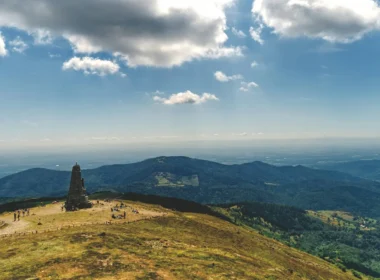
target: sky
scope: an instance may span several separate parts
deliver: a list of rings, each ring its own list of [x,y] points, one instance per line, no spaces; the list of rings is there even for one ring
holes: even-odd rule
[[[0,6],[0,150],[41,147],[128,145],[134,143],[180,143],[188,141],[248,141],[274,139],[380,138],[379,120],[380,116],[380,4],[374,0],[145,0],[64,0],[1,0]]]

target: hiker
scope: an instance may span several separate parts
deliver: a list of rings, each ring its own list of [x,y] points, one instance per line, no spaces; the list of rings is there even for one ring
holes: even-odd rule
[[[124,211],[124,219],[126,219],[126,211]]]
[[[14,214],[14,221],[16,221],[17,215],[15,211]]]
[[[23,218],[25,215],[25,211],[23,209],[22,214]]]
[[[18,211],[18,221],[20,221],[20,211]]]

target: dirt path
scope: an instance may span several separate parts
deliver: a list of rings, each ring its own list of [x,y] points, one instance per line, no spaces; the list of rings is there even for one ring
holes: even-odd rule
[[[12,217],[10,220],[8,217],[4,218],[3,217],[0,219],[4,220],[7,225],[5,228],[0,229],[0,233],[1,235],[8,234],[13,234],[13,233],[21,231],[27,227],[29,223],[26,221],[22,220],[14,222],[13,219],[13,215],[12,213]]]

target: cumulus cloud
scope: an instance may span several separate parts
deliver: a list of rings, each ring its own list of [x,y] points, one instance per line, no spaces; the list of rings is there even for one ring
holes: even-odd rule
[[[152,0],[148,1],[134,0],[67,0],[63,1],[41,0],[26,1],[22,0],[1,0],[0,5],[0,26],[18,28],[34,35],[36,43],[50,43],[54,37],[63,37],[70,42],[75,52],[88,55],[93,53],[104,52],[116,54],[130,66],[174,67],[195,59],[214,59],[222,57],[242,56],[242,48],[226,45],[228,38],[225,32],[227,28],[225,10],[237,0]]]
[[[12,48],[12,51],[20,53],[24,53],[25,50],[28,49],[28,45],[18,36],[13,40],[9,42],[9,44]]]
[[[96,75],[100,76],[113,75],[119,73],[120,67],[117,63],[107,60],[103,60],[96,58],[88,57],[78,58],[80,57],[75,57],[67,61],[63,65],[63,70],[68,70],[83,71],[87,75]]]
[[[7,51],[5,43],[5,40],[0,31],[0,56],[5,56],[7,55]]]
[[[264,43],[264,41],[261,37],[261,34],[263,29],[263,25],[260,24],[257,28],[255,28],[251,26],[249,30],[251,36],[253,40],[257,42],[261,45],[265,44]]]
[[[241,82],[241,86],[239,90],[245,92],[251,91],[250,90],[250,89],[259,87],[259,85],[257,83],[253,82]]]
[[[312,38],[319,38],[331,42],[348,43],[360,39],[367,33],[380,28],[380,9],[378,1],[374,0],[254,0],[253,5],[252,12],[257,21],[264,25],[273,29],[274,33],[286,37],[297,37],[304,36]]]
[[[246,36],[246,34],[241,30],[239,30],[234,27],[232,29],[232,33],[236,36],[240,38],[245,38]]]
[[[53,41],[53,37],[50,31],[45,29],[37,29],[29,33],[31,34],[29,35],[33,36],[34,40],[34,44],[39,45],[47,45],[52,43]]]
[[[219,99],[213,94],[208,93],[204,93],[201,95],[196,94],[190,91],[185,91],[187,92],[181,92],[176,94],[172,94],[169,98],[165,98],[158,96],[154,96],[154,101],[167,105],[188,104],[200,104],[204,103],[208,101],[218,101]]]
[[[239,74],[230,76],[228,76],[222,72],[220,71],[218,71],[214,73],[214,78],[220,82],[227,82],[232,81],[239,80],[243,79],[243,76]]]

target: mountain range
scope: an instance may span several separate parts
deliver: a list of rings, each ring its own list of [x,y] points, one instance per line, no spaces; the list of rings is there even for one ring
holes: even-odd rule
[[[360,214],[374,217],[380,213],[380,183],[364,179],[337,171],[312,169],[302,166],[288,166],[278,167],[261,162],[257,162],[235,165],[225,165],[214,162],[184,157],[159,157],[131,164],[110,165],[82,171],[87,190],[92,193],[98,191],[111,190],[121,192],[131,192],[160,195],[180,198],[208,204],[250,201],[268,202],[292,205],[305,209],[338,209],[356,212]],[[61,196],[67,194],[70,177],[70,171],[58,171],[38,168],[24,171],[0,179],[0,197],[34,197]]]
[[[380,181],[380,160],[362,160],[358,161],[355,161],[339,163],[324,165],[323,168],[326,168],[330,170],[333,170],[342,172],[367,179]]]

